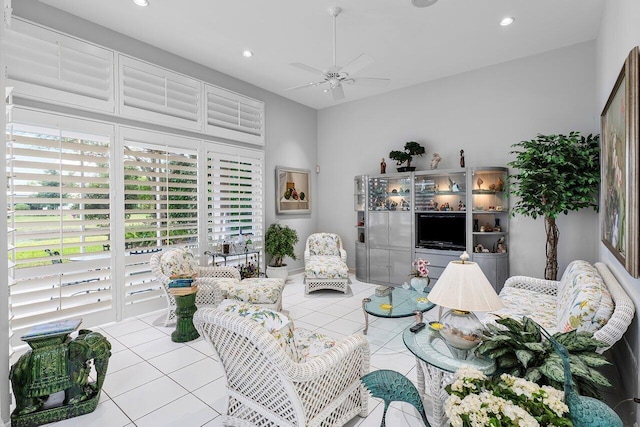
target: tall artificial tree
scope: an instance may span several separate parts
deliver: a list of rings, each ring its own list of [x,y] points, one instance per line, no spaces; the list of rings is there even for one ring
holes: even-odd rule
[[[590,207],[597,211],[598,207],[598,199],[597,192],[600,180],[599,153],[599,135],[589,135],[585,137],[574,131],[566,135],[538,135],[535,139],[511,145],[518,149],[511,152],[516,155],[516,159],[508,164],[517,171],[510,178],[509,193],[519,198],[511,211],[536,219],[539,216],[544,218],[546,235],[546,255],[545,280],[556,280],[558,271],[557,252],[559,233],[556,221],[559,214]]]

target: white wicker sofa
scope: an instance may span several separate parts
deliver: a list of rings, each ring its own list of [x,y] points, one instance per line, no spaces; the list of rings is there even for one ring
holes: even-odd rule
[[[592,265],[585,261],[577,260],[568,265],[560,281],[552,281],[522,276],[515,276],[508,279],[499,295],[504,305],[504,309],[486,314],[485,323],[496,319],[496,315],[512,317],[519,320],[524,316],[529,317],[544,327],[551,333],[575,330],[593,332],[595,338],[608,344],[597,350],[601,353],[611,347],[622,337],[632,320],[635,312],[635,306],[608,268],[602,262]]]
[[[223,366],[227,384],[227,411],[222,420],[224,425],[286,427],[341,426],[357,415],[366,416],[369,396],[359,379],[369,371],[370,346],[362,334],[354,334],[336,342],[328,337],[300,328],[293,328],[292,322],[281,313],[237,301],[225,300],[216,308],[200,308],[194,316],[194,324],[200,333],[212,346]]]

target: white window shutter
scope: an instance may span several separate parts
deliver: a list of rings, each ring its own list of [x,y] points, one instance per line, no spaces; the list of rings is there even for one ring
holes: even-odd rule
[[[2,48],[6,51],[7,85],[14,86],[14,95],[43,100],[54,103],[84,107],[89,109],[110,112],[114,112],[114,55],[112,51],[18,19],[13,18],[11,29],[5,30],[6,42]]]
[[[260,145],[264,145],[265,141],[264,134],[264,103],[212,85],[205,84],[206,108],[206,114],[205,133],[229,139]]]
[[[119,54],[120,102],[120,113],[125,116],[171,126],[195,130],[202,130],[201,109],[201,99],[202,83],[195,79]]]

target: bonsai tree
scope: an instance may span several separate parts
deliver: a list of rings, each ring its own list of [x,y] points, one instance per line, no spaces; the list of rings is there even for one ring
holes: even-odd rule
[[[297,259],[294,252],[294,246],[298,241],[298,236],[296,231],[287,226],[283,226],[278,223],[273,223],[268,228],[265,234],[265,252],[271,255],[271,261],[270,266],[275,267],[283,267],[283,259],[287,256],[295,260]]]
[[[510,152],[516,155],[516,160],[507,164],[511,167],[517,169],[517,173],[510,176],[509,193],[520,198],[513,208],[513,212],[534,218],[544,217],[546,236],[546,255],[545,280],[556,280],[558,271],[557,252],[559,233],[555,220],[561,212],[565,214],[587,207],[593,207],[597,212],[598,206],[597,192],[600,179],[599,156],[599,135],[583,137],[575,131],[565,135],[538,135],[535,139],[511,145],[522,149]]]
[[[411,162],[414,156],[422,156],[425,152],[425,148],[415,141],[405,142],[404,151],[394,150],[389,153],[389,158],[396,161],[397,165],[401,165],[406,162],[407,164],[405,170],[411,168]]]

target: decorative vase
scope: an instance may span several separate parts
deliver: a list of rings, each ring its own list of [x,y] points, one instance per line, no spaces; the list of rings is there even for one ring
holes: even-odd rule
[[[418,292],[424,292],[424,289],[428,287],[430,281],[429,277],[412,277],[410,281],[411,287]]]

